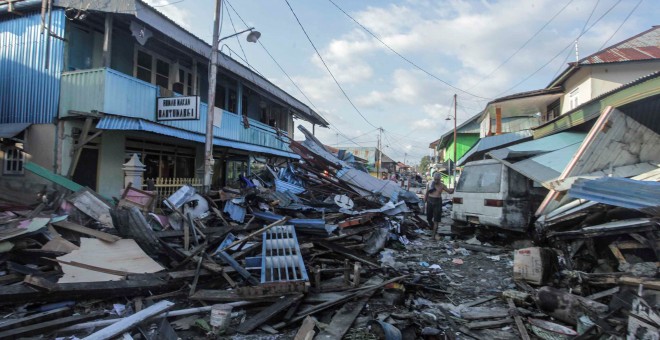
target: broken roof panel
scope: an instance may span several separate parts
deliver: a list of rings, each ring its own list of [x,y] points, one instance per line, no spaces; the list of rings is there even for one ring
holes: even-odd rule
[[[587,133],[573,132],[564,132],[542,138],[509,146],[504,148],[491,151],[489,155],[497,159],[503,160],[509,158],[521,157],[554,151],[572,145],[581,143],[584,139]]]
[[[581,175],[588,174],[613,168],[645,162],[657,164],[660,160],[660,154],[657,150],[657,145],[660,145],[660,135],[635,120],[619,110],[608,107],[602,114],[589,132],[584,141],[560,176],[560,180]],[[559,199],[559,193],[555,191],[550,191],[536,213],[537,216],[548,213],[557,208],[567,203],[570,199],[566,197]]]
[[[559,177],[564,169],[578,149],[581,144],[578,142],[557,150],[539,155],[516,163],[504,163],[508,166],[540,184]]]
[[[484,153],[495,148],[503,146],[526,139],[532,136],[531,130],[523,130],[521,131],[487,137],[480,139],[478,143],[473,146],[462,158],[458,160],[457,164],[460,166],[466,162],[474,155],[478,153]]]
[[[568,195],[572,197],[586,199],[605,204],[637,210],[657,216],[660,216],[660,183],[653,181],[642,181],[624,178],[610,177],[605,177],[593,180],[583,179],[578,179],[568,191]]]

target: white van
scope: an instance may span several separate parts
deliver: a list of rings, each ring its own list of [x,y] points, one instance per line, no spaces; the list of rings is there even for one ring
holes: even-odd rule
[[[533,210],[538,203],[538,190],[533,187],[532,181],[496,160],[489,159],[467,163],[464,167],[455,189],[453,197],[453,206],[451,216],[455,223],[459,225],[464,224],[500,228],[513,231],[526,232],[533,216]]]

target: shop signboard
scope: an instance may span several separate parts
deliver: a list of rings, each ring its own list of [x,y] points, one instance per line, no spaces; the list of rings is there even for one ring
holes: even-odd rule
[[[157,108],[156,117],[157,121],[176,120],[200,120],[199,111],[200,103],[199,96],[179,96],[177,97],[161,97],[157,99]]]

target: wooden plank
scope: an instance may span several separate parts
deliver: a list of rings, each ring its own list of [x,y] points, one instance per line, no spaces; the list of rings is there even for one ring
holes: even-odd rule
[[[364,307],[373,293],[373,290],[372,292],[356,301],[352,301],[347,303],[342,306],[333,317],[329,325],[313,339],[323,340],[342,339]]]
[[[66,177],[71,178],[74,174],[80,157],[82,153],[82,148],[77,148],[79,149],[75,149],[73,157],[71,158],[71,162]],[[82,130],[81,134],[77,141],[79,145],[84,145],[83,143],[87,137],[92,125],[93,121],[93,117],[86,117]]]
[[[22,327],[12,329],[0,332],[0,339],[11,339],[42,334],[64,327],[98,318],[104,316],[104,312],[95,312],[85,315],[80,315],[67,317]]]
[[[59,289],[59,287],[57,283],[48,280],[37,276],[27,275],[24,279],[23,283],[24,283],[36,289],[49,292]]]
[[[488,321],[478,321],[470,322],[466,324],[466,327],[471,330],[488,329],[493,328],[497,328],[510,324],[514,322],[514,320],[510,318],[505,318],[507,319]]]
[[[143,310],[121,320],[86,337],[85,340],[103,340],[110,339],[127,331],[134,327],[140,323],[149,319],[173,307],[175,303],[165,300],[163,300]]]
[[[596,293],[590,295],[586,297],[586,299],[593,300],[595,300],[608,296],[618,293],[620,291],[620,287],[616,287],[609,289]]]
[[[4,331],[10,329],[27,326],[32,324],[39,323],[46,321],[64,316],[73,312],[68,306],[59,308],[44,312],[34,314],[24,317],[16,319],[11,319],[4,322],[0,324],[0,331]]]
[[[318,244],[322,247],[351,259],[355,260],[373,267],[380,268],[380,265],[362,256],[356,252],[340,245],[322,241],[319,241]]]
[[[248,295],[241,295],[235,290],[199,290],[189,298],[195,300],[209,301],[220,302],[229,302],[242,300],[253,301],[273,301],[279,298],[282,294]]]
[[[517,327],[522,339],[525,340],[530,340],[530,338],[528,334],[522,319],[518,313],[516,306],[512,298],[507,298],[507,303],[512,312]]]
[[[476,300],[474,300],[470,302],[461,304],[463,306],[467,307],[471,307],[478,306],[479,305],[495,299],[498,298],[495,296],[485,296],[487,297],[480,298]]]
[[[74,250],[79,249],[79,247],[67,240],[61,237],[55,237],[44,245],[41,250],[53,251],[60,252],[69,253]]]
[[[275,303],[264,309],[260,312],[251,318],[240,324],[237,330],[240,333],[246,334],[250,332],[268,321],[281,312],[295,303],[303,297],[302,293],[297,295],[289,296],[284,296],[279,299]]]
[[[312,340],[315,334],[314,327],[315,329],[316,324],[313,319],[309,316],[307,316],[304,320],[301,326],[296,334],[294,338],[294,340]]]
[[[112,243],[122,239],[121,237],[113,235],[93,229],[85,227],[76,223],[68,221],[60,221],[52,224],[57,227],[76,232],[82,234],[95,237],[104,241]]]
[[[74,206],[84,213],[97,221],[103,225],[110,228],[114,228],[113,222],[110,213],[110,206],[94,194],[91,190],[85,188],[82,190],[78,191],[67,197],[67,201],[71,202]]]

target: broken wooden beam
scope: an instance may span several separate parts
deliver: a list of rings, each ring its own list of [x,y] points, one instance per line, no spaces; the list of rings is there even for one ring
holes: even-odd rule
[[[246,334],[250,332],[263,324],[268,321],[279,313],[288,308],[293,304],[302,299],[303,295],[301,294],[290,296],[284,296],[279,299],[273,304],[260,312],[251,318],[242,323],[236,330],[240,333]]]
[[[44,312],[33,314],[22,318],[16,319],[11,319],[4,322],[0,324],[0,331],[22,327],[62,317],[72,313],[73,312],[68,306],[59,308]]]
[[[143,310],[121,320],[86,337],[85,340],[102,340],[111,339],[131,329],[140,323],[160,314],[174,306],[174,303],[166,300],[163,300]]]
[[[68,221],[60,221],[52,224],[57,227],[65,229],[76,232],[82,234],[94,237],[107,242],[113,243],[123,238],[103,232],[93,229],[85,227],[81,225]]]
[[[52,320],[17,328],[15,328],[0,332],[0,339],[12,339],[35,335],[44,334],[57,329],[102,317],[105,314],[102,312],[95,312],[90,314],[73,316]]]

